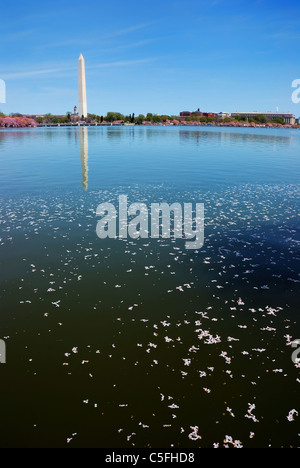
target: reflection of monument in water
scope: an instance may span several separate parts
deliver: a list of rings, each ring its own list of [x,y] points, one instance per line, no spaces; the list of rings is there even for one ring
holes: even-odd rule
[[[80,127],[79,129],[80,145],[81,163],[82,171],[82,184],[85,191],[89,190],[88,189],[88,128],[86,127]]]

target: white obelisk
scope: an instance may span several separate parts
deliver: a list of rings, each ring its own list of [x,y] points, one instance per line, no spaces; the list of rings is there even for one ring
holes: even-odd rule
[[[85,63],[82,53],[79,58],[79,117],[82,118],[82,115],[85,119],[87,116],[87,106],[86,85],[86,78],[85,67]]]

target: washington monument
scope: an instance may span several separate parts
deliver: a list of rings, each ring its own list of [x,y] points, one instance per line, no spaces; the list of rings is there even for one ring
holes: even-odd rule
[[[85,63],[82,53],[79,58],[79,110],[79,117],[82,118],[82,115],[85,119],[87,116],[87,107],[86,86],[86,78],[85,67]]]

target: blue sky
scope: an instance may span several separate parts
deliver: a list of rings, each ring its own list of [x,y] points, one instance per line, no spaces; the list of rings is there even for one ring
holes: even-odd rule
[[[299,42],[300,36],[300,1],[254,0],[249,1],[229,0],[130,0],[99,1],[87,0],[57,1],[16,0],[12,2],[2,2],[0,22],[1,41],[0,58],[0,77],[6,81],[8,102],[0,107],[5,112],[62,114],[73,109],[77,101],[77,66],[80,53],[85,56],[88,88],[88,112],[102,115],[109,111],[119,111],[126,114],[155,113],[177,114],[183,110],[194,110],[199,107],[204,111],[222,112],[271,110],[290,111],[300,116],[300,106],[291,102],[293,80],[300,79]]]

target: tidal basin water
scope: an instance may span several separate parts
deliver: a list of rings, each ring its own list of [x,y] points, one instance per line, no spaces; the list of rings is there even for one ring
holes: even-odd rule
[[[14,130],[0,130],[0,278],[1,284],[0,339],[6,343],[6,364],[0,364],[0,447],[87,447],[124,448],[273,447],[299,447],[300,386],[299,364],[292,362],[292,342],[300,337],[299,317],[300,249],[299,223],[300,133],[296,130],[208,128],[111,127]],[[127,195],[130,202],[205,203],[205,246],[193,252],[185,249],[183,239],[101,240],[96,235],[96,208],[102,202],[117,203],[119,195]]]

